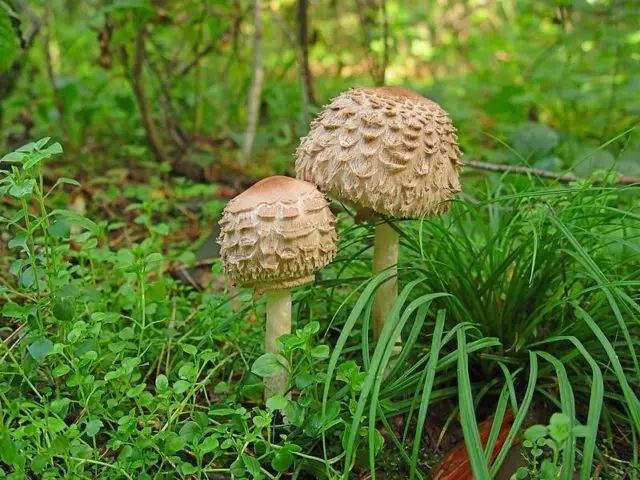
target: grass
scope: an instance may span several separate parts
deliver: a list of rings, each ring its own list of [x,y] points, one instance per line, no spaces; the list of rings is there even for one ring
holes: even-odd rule
[[[340,215],[341,250],[338,259],[320,274],[317,283],[295,290],[296,332],[281,339],[285,354],[292,367],[292,394],[263,405],[261,376],[269,369],[255,361],[261,358],[264,306],[244,290],[232,296],[222,289],[199,292],[171,275],[174,263],[194,262],[187,244],[166,248],[168,232],[182,228],[178,221],[163,228],[171,202],[140,202],[128,209],[132,222],[92,221],[61,208],[64,195],[40,182],[40,164],[7,172],[2,192],[11,207],[0,217],[10,250],[3,260],[0,389],[0,467],[6,476],[122,478],[151,478],[169,474],[200,478],[215,474],[244,478],[351,478],[365,472],[428,479],[425,459],[439,453],[424,434],[435,426],[444,435],[459,422],[475,478],[492,478],[533,416],[564,412],[574,425],[585,424],[590,435],[566,439],[561,476],[569,479],[574,469],[587,480],[598,467],[606,477],[615,478],[624,462],[637,462],[640,410],[637,395],[639,333],[640,221],[634,186],[546,185],[529,178],[472,184],[469,191],[481,202],[456,201],[450,214],[436,219],[393,224],[401,232],[400,294],[378,343],[369,336],[372,298],[387,275],[369,275],[373,225],[355,222],[348,212]],[[490,462],[507,409],[514,413],[513,425],[494,462]],[[494,415],[486,446],[479,440],[478,423]],[[114,246],[112,236],[120,230],[138,239]],[[42,142],[25,156],[57,155]],[[395,473],[380,462],[381,452],[397,457]],[[402,331],[403,350],[393,358],[393,340]],[[448,407],[447,420],[433,416]],[[220,265],[212,267],[213,279],[220,277]],[[627,468],[633,479],[638,469]]]

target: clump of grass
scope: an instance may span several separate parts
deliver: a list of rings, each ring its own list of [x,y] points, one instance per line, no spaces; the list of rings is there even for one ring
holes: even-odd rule
[[[480,205],[459,202],[447,218],[396,225],[401,230],[404,260],[399,274],[405,286],[394,309],[408,339],[397,365],[386,378],[381,373],[387,368],[390,331],[375,345],[370,345],[367,332],[371,297],[380,278],[365,280],[354,307],[340,309],[334,292],[328,294],[328,312],[338,312],[331,326],[341,332],[333,352],[325,388],[325,400],[330,389],[332,367],[345,355],[356,356],[355,344],[363,344],[361,362],[368,373],[350,429],[350,441],[359,425],[387,424],[390,416],[404,415],[406,426],[418,422],[412,439],[406,430],[402,438],[393,438],[412,475],[416,474],[421,431],[430,403],[446,398],[457,399],[467,447],[477,479],[496,473],[531,409],[542,404],[561,410],[575,424],[586,423],[589,433],[577,450],[575,437],[563,464],[563,476],[580,466],[582,478],[588,478],[595,458],[603,459],[599,446],[607,433],[623,428],[636,436],[640,429],[639,404],[632,378],[640,378],[637,359],[640,309],[633,293],[640,284],[640,217],[631,199],[633,188],[595,187],[585,184],[540,189],[533,182],[507,194],[489,191]],[[336,289],[367,275],[360,257],[370,244],[370,232],[362,225],[352,224],[343,234],[344,250],[336,265],[338,280],[327,282]],[[512,429],[494,464],[489,466],[490,449],[483,448],[477,434],[478,417],[494,413],[493,442],[508,406],[516,415]],[[638,457],[637,444],[628,441],[631,462]],[[356,446],[346,449],[347,468]]]

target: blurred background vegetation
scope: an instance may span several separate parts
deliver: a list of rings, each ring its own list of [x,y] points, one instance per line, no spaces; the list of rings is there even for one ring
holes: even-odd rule
[[[320,106],[345,88],[376,84],[406,85],[437,101],[449,111],[459,129],[465,158],[503,163],[524,163],[552,170],[575,168],[582,175],[614,166],[626,175],[640,175],[638,135],[601,146],[636,125],[640,111],[640,10],[634,0],[521,0],[416,1],[370,0],[195,1],[185,0],[62,0],[46,1],[4,0],[14,13],[11,24],[22,35],[22,47],[2,55],[11,68],[0,75],[1,141],[8,147],[21,145],[32,137],[53,136],[65,142],[67,167],[87,173],[120,165],[135,169],[155,164],[198,180],[215,180],[236,168],[238,158],[259,173],[292,172],[292,152]],[[250,114],[247,107],[255,74],[260,69],[264,74],[257,112],[258,126],[250,156],[239,153]]]

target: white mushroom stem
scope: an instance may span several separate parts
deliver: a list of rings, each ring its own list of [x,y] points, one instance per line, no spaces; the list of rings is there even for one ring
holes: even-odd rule
[[[280,349],[277,340],[280,336],[291,333],[291,295],[289,289],[279,289],[265,291],[266,299],[266,322],[265,349],[266,353],[271,353],[280,354]],[[282,395],[286,392],[289,380],[288,365],[287,369],[274,376],[265,378],[266,389],[265,392],[265,399],[275,395]],[[286,360],[280,355],[281,362],[286,365]]]
[[[376,274],[381,271],[386,270],[390,278],[383,283],[376,292],[373,307],[373,316],[374,338],[379,339],[387,318],[398,295],[397,278],[397,267],[399,244],[399,236],[396,230],[387,223],[382,223],[376,226],[375,234],[373,268],[373,273]],[[396,354],[401,341],[400,336],[396,340]]]

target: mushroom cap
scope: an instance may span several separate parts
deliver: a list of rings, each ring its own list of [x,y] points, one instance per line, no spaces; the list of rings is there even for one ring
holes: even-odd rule
[[[381,87],[377,88],[355,88],[341,94],[332,100],[312,123],[309,134],[303,138],[297,151],[296,166],[297,177],[316,184],[321,191],[360,207],[372,209],[380,214],[398,218],[419,218],[436,215],[446,212],[454,195],[461,191],[458,175],[462,165],[456,131],[446,111],[434,102],[416,93],[400,87]]]
[[[253,288],[260,293],[266,290],[289,288],[313,281],[315,272],[330,262],[335,256],[337,249],[336,219],[330,210],[325,196],[311,183],[283,176],[273,176],[260,181],[230,201],[224,210],[220,223],[218,242],[221,246],[220,253],[225,272],[237,284]]]

